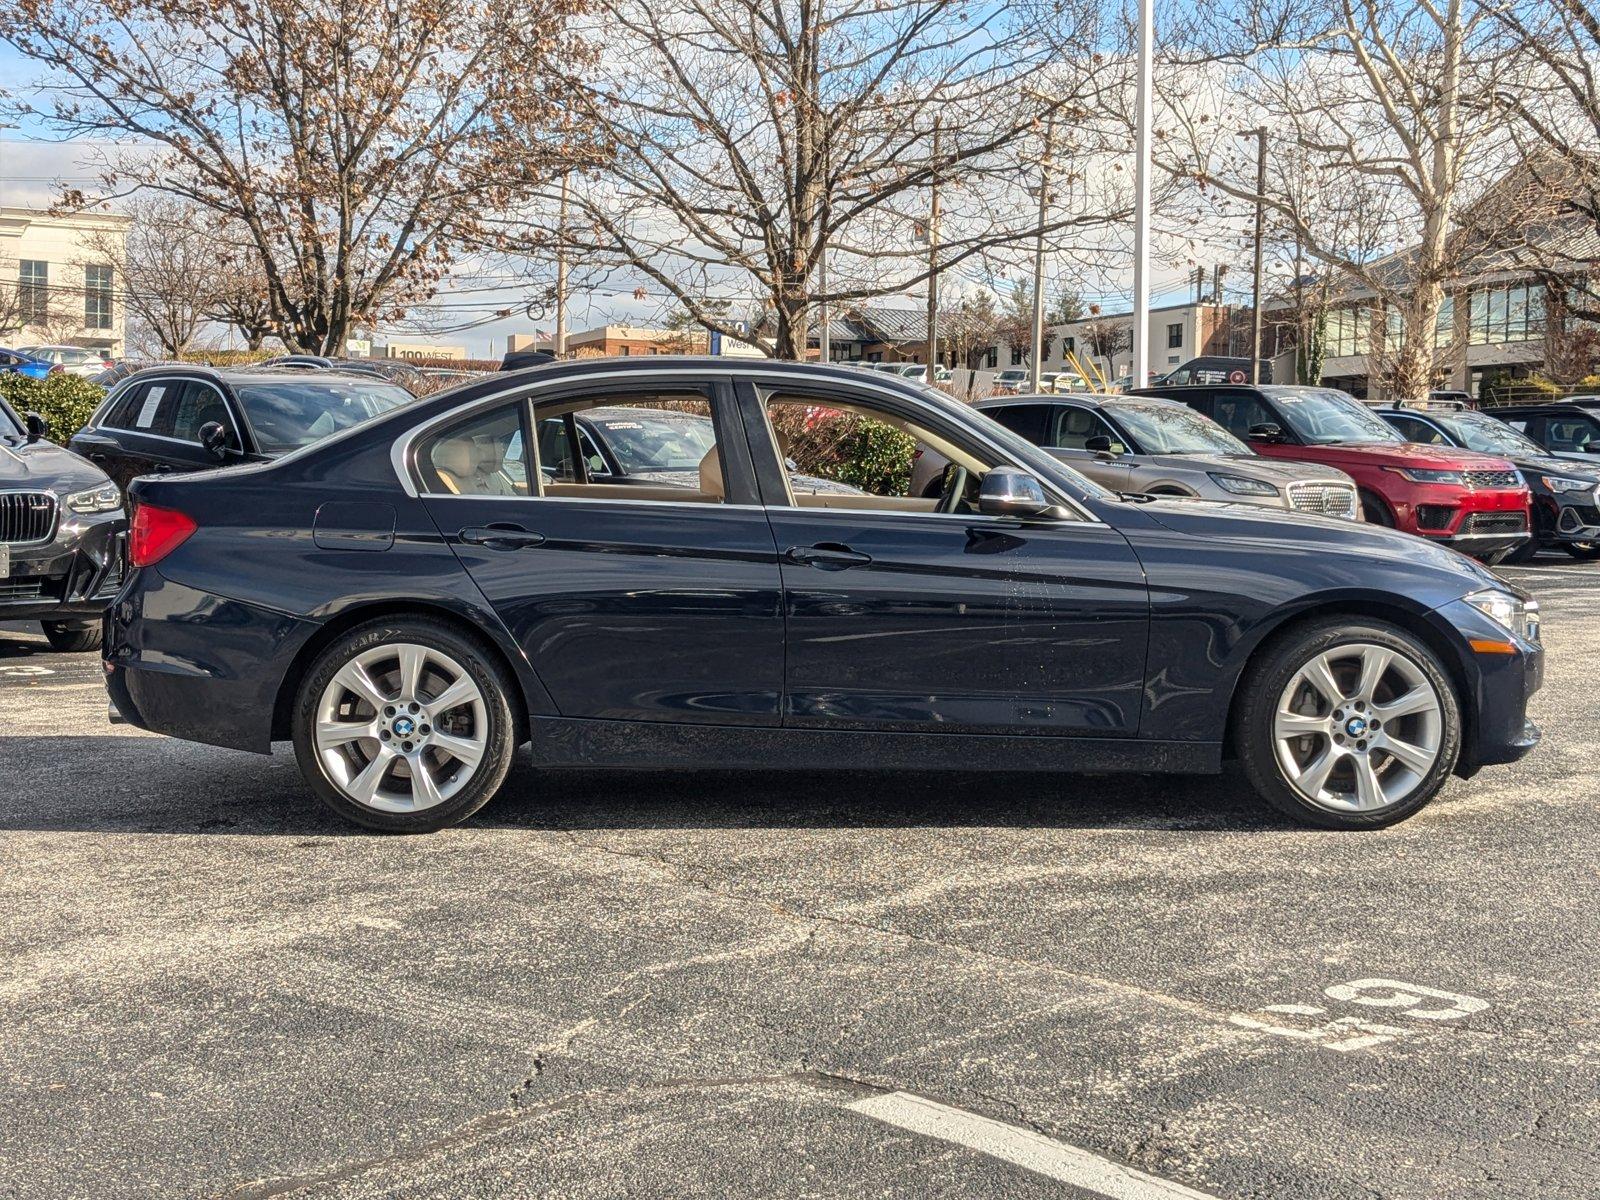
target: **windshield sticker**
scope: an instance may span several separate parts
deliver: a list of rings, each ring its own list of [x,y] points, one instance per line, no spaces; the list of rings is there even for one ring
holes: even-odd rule
[[[149,429],[153,424],[158,407],[165,391],[164,386],[155,386],[150,389],[139,412],[134,427],[141,429]]]

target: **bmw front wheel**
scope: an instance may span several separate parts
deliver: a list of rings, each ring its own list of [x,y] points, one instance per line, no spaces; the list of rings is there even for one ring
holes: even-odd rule
[[[1247,673],[1235,731],[1236,747],[1245,770],[1257,790],[1278,809],[1306,823],[1337,829],[1375,829],[1403,820],[1424,806],[1446,782],[1460,753],[1461,721],[1457,697],[1433,651],[1400,628],[1380,623],[1334,621],[1297,631],[1267,648]]]
[[[293,733],[297,761],[303,776],[322,802],[339,815],[370,828],[391,832],[429,832],[463,821],[489,800],[507,775],[516,741],[508,680],[484,649],[446,623],[421,617],[377,621],[355,628],[325,650],[304,677],[297,697]]]

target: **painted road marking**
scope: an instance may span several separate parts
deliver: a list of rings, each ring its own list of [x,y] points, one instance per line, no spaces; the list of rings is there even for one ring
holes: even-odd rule
[[[1329,1015],[1327,1009],[1313,1005],[1290,1003],[1263,1006],[1253,1014],[1233,1014],[1228,1019],[1234,1025],[1287,1038],[1314,1042],[1322,1048],[1340,1052],[1368,1049],[1415,1034],[1417,1029],[1371,1022],[1355,1016],[1336,1017],[1316,1024],[1313,1019]],[[1424,1021],[1453,1021],[1490,1007],[1486,1000],[1427,986],[1385,978],[1367,978],[1326,986],[1324,996],[1339,1003],[1404,1010],[1397,1015]]]
[[[1028,1130],[902,1091],[863,1098],[846,1106],[852,1111],[918,1134],[959,1145],[1041,1175],[1096,1193],[1111,1200],[1216,1200],[1212,1196],[1142,1172]]]
[[[52,675],[56,673],[53,669],[47,667],[35,665],[13,665],[9,666],[0,666],[0,674],[11,676],[41,676]]]

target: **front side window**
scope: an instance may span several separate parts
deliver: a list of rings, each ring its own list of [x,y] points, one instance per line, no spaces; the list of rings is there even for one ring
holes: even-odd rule
[[[1253,427],[1268,424],[1281,426],[1283,422],[1261,398],[1252,393],[1240,392],[1223,392],[1216,396],[1213,405],[1214,420],[1237,439],[1247,439]]]
[[[425,444],[418,457],[427,490],[435,494],[483,497],[528,497],[530,480],[522,431],[521,404],[514,403],[494,409],[446,431]]]
[[[1099,415],[1089,410],[1073,406],[1062,407],[1051,441],[1055,447],[1063,449],[1086,450],[1088,440],[1098,437],[1107,437],[1115,444],[1121,441]]]
[[[112,308],[113,268],[109,266],[87,266],[85,270],[85,328],[95,330],[112,329]]]
[[[1564,452],[1588,452],[1591,447],[1600,447],[1600,429],[1593,420],[1586,417],[1550,417],[1546,420],[1545,443],[1549,450]]]
[[[160,422],[167,436],[196,444],[200,444],[200,429],[213,422],[221,425],[228,432],[227,445],[233,449],[240,449],[226,403],[222,396],[214,387],[199,381],[188,381],[180,385],[175,383],[167,393],[166,404],[170,406],[170,411],[162,415]]]
[[[250,382],[236,387],[240,403],[262,452],[269,455],[286,454],[410,402],[414,397],[402,387],[386,383],[351,380],[330,381],[307,378],[290,381]]]
[[[40,260],[19,260],[17,301],[19,323],[24,326],[45,324],[48,319],[49,306],[48,299],[48,262]]]
[[[1424,444],[1450,444],[1447,438],[1438,429],[1424,421],[1410,417],[1387,415],[1384,419],[1401,434],[1404,439],[1410,442]]]

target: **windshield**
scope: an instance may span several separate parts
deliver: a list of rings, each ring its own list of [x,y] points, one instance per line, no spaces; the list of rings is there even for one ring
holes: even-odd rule
[[[1129,432],[1143,452],[1151,454],[1252,454],[1251,449],[1217,423],[1185,406],[1120,402],[1104,406],[1107,412]]]
[[[1404,438],[1386,422],[1353,398],[1336,390],[1294,387],[1266,389],[1293,432],[1306,444],[1333,444],[1343,442],[1400,442]]]
[[[1468,449],[1492,454],[1545,455],[1547,451],[1525,435],[1499,420],[1483,414],[1469,412],[1449,415],[1430,414],[1432,420],[1446,430],[1462,445]]]
[[[624,472],[629,474],[652,471],[698,471],[701,462],[717,442],[711,417],[690,414],[670,415],[642,410],[636,413],[590,418],[590,422],[599,432]]]
[[[266,455],[283,455],[404,405],[414,398],[408,391],[391,383],[319,380],[309,378],[267,383],[252,383],[238,386],[238,397],[261,450]]]

